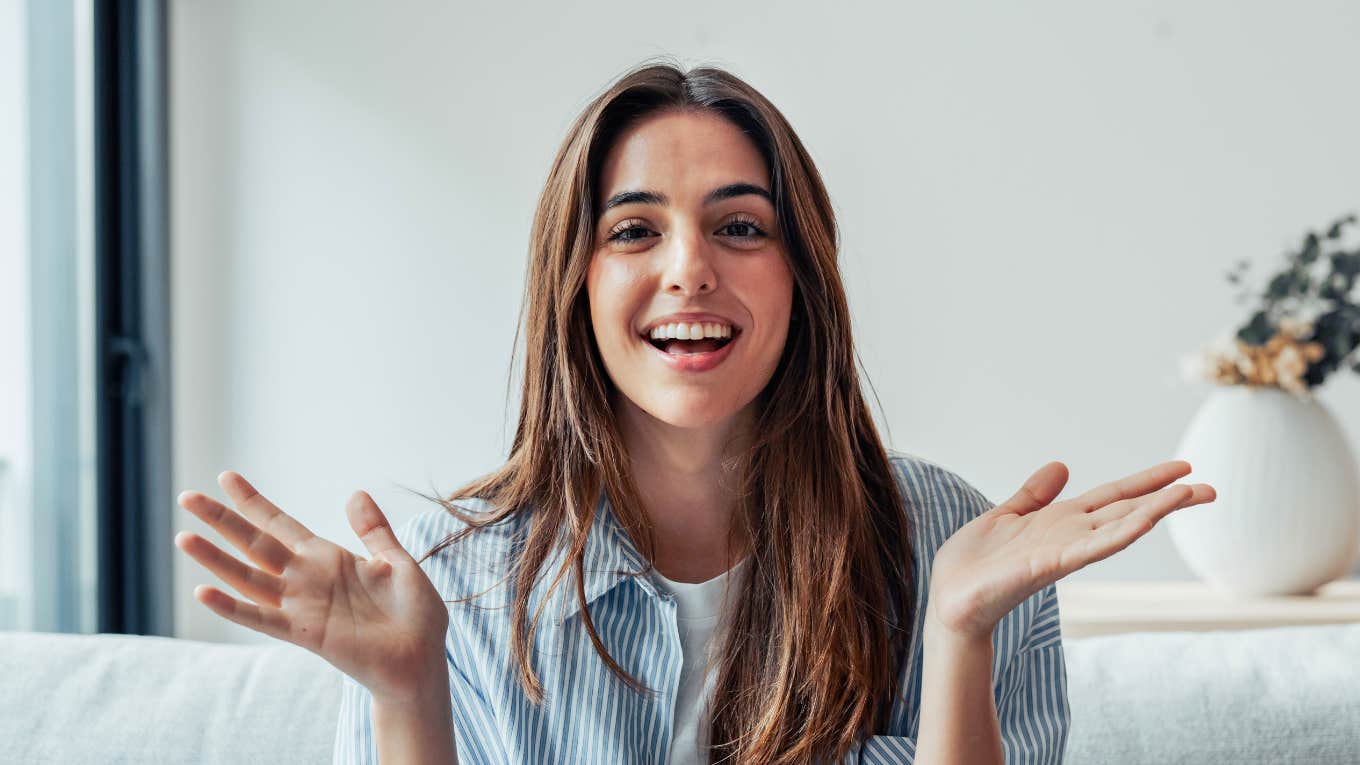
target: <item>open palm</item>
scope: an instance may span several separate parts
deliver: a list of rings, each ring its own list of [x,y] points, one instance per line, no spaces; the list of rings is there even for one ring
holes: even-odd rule
[[[259,567],[249,566],[197,534],[183,531],[174,538],[178,547],[252,602],[242,601],[206,584],[195,589],[195,597],[220,616],[275,638],[291,642],[317,654],[376,694],[397,698],[413,690],[422,672],[443,664],[443,640],[449,620],[446,605],[424,571],[397,540],[385,516],[366,492],[355,492],[346,506],[349,522],[372,556],[367,560],[315,534],[270,502],[239,474],[227,470],[217,480],[240,512],[196,491],[180,493],[178,503],[214,529]]]
[[[1060,462],[1050,462],[1031,476],[1014,496],[964,525],[939,548],[933,561],[928,609],[946,629],[971,636],[989,635],[1001,618],[1031,595],[1080,568],[1118,552],[1152,529],[1160,519],[1180,508],[1213,501],[1217,494],[1209,484],[1166,486],[1191,471],[1190,463],[1177,459],[1100,486],[1071,499],[1050,504],[1067,482],[1067,468]]]

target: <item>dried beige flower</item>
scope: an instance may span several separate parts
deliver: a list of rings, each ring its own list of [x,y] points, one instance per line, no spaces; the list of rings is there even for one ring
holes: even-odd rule
[[[1291,317],[1282,317],[1279,322],[1279,331],[1297,340],[1300,340],[1313,334],[1313,326],[1311,322],[1301,320]]]
[[[1287,317],[1280,321],[1278,331],[1262,346],[1252,346],[1234,337],[1221,336],[1197,354],[1181,357],[1181,368],[1184,379],[1205,380],[1224,385],[1272,386],[1281,388],[1299,396],[1310,396],[1309,387],[1304,380],[1309,364],[1322,358],[1325,350],[1320,343],[1301,341],[1313,333],[1312,323]]]

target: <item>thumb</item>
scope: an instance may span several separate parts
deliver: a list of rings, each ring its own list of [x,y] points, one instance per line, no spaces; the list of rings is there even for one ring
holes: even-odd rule
[[[361,490],[355,492],[347,502],[346,511],[351,526],[372,556],[409,555],[398,541],[387,519],[370,495]]]
[[[1051,461],[1035,472],[1012,497],[997,508],[998,512],[1013,513],[1023,515],[1046,507],[1057,497],[1069,479],[1068,468],[1060,461]]]

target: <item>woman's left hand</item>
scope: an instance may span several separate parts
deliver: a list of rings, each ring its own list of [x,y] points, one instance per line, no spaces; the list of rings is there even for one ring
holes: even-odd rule
[[[1093,489],[1071,499],[1050,504],[1068,481],[1068,471],[1061,462],[1050,462],[1031,476],[1014,496],[964,525],[939,548],[933,562],[927,612],[930,627],[967,638],[989,638],[1002,617],[1039,590],[1079,569],[1122,550],[1150,530],[1161,519],[1177,509],[1214,501],[1217,492],[1208,484],[1168,484],[1192,471],[1188,462],[1178,460],[1165,463]]]

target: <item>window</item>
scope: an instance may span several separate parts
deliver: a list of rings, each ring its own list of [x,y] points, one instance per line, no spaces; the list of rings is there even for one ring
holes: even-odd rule
[[[89,12],[81,4],[2,1],[0,10],[0,114],[7,115],[0,125],[0,345],[0,629],[93,632],[98,621],[95,582],[93,284],[90,133],[79,128],[90,123]]]
[[[168,337],[164,222],[163,3],[158,0],[0,0],[0,630],[170,634],[170,537]]]

